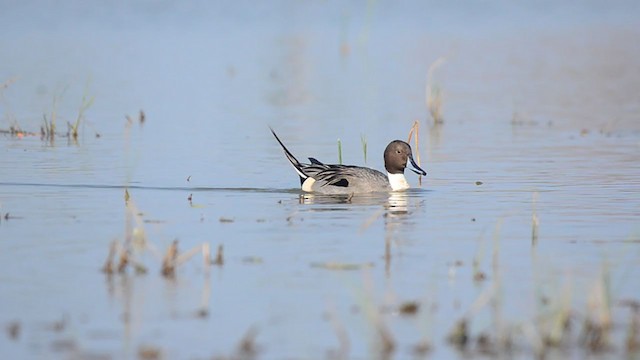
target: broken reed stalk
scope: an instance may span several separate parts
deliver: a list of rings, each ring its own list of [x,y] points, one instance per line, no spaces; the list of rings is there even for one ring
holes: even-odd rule
[[[410,130],[407,143],[411,142],[412,135],[414,139],[414,140],[416,159],[415,159],[419,167],[420,166],[421,166],[420,154],[419,145],[419,121],[415,120]],[[418,175],[419,185],[422,186],[422,175]]]
[[[167,277],[171,277],[175,276],[175,269],[177,264],[178,252],[178,241],[174,240],[168,249],[163,259],[162,264],[162,268],[161,272],[163,276]]]
[[[337,140],[338,148],[338,160],[340,165],[342,165],[342,147],[341,140],[339,139]]]

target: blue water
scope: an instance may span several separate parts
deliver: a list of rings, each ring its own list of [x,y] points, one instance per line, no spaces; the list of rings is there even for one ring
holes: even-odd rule
[[[88,4],[70,1],[59,4],[21,2],[0,4],[0,84],[0,131],[14,126],[38,134],[19,137],[0,133],[0,326],[0,358],[136,358],[146,348],[158,349],[164,358],[204,358],[237,354],[242,337],[255,331],[256,358],[381,358],[379,328],[387,328],[396,346],[390,358],[412,357],[416,345],[427,340],[434,358],[478,356],[475,342],[463,353],[445,341],[457,319],[469,317],[471,335],[515,333],[516,354],[529,357],[535,350],[535,341],[521,333],[529,325],[540,330],[547,310],[559,307],[568,289],[575,326],[567,347],[571,357],[587,354],[577,339],[596,285],[606,275],[614,324],[610,356],[621,356],[630,310],[619,303],[638,299],[640,221],[640,161],[638,6],[635,2],[564,4],[547,3],[505,4],[355,2],[348,4],[282,2],[263,4],[172,2]],[[406,139],[414,120],[420,120],[420,162],[428,174],[420,185],[415,174],[406,174],[413,188],[404,194],[331,198],[300,195],[298,180],[269,131],[271,125],[296,156],[337,163],[339,138],[344,162],[382,169],[382,150],[391,139]],[[101,272],[111,242],[139,237],[143,232],[149,248],[134,257],[149,272],[106,275]],[[204,265],[200,252],[180,266],[174,279],[159,275],[163,253],[176,238],[182,253],[209,243],[213,258],[220,244],[224,246],[224,266]],[[50,119],[55,104],[59,132],[75,121],[83,98],[96,97],[83,120],[78,142],[59,136],[53,142],[39,137],[44,114]],[[428,67],[442,56],[446,60],[434,73],[432,83],[442,90],[444,124],[433,124],[424,103]],[[497,306],[474,306],[495,285]],[[420,304],[417,315],[399,315],[399,305],[414,301]],[[537,246],[532,246],[533,214],[539,221]],[[475,267],[487,277],[485,281],[473,281]],[[146,114],[144,125],[137,122],[140,109]],[[367,142],[366,164],[361,142]]]

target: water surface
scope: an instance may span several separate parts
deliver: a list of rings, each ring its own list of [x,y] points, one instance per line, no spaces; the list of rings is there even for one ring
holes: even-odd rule
[[[59,131],[75,120],[83,95],[95,97],[76,142],[59,135],[54,142],[35,136],[0,135],[0,323],[5,331],[0,338],[2,358],[141,357],[157,351],[165,358],[204,358],[237,354],[262,358],[357,358],[422,356],[415,347],[426,342],[435,358],[475,356],[483,349],[476,341],[482,333],[493,339],[513,333],[515,355],[531,356],[545,330],[541,324],[568,301],[574,327],[560,353],[580,358],[590,352],[579,339],[583,323],[603,307],[592,305],[604,285],[614,326],[608,350],[597,356],[621,356],[631,318],[628,301],[639,301],[640,161],[638,5],[633,2],[573,5],[503,5],[354,3],[346,5],[283,3],[264,5],[114,3],[88,6],[74,1],[53,6],[31,3],[1,5],[0,82],[10,81],[0,91],[0,130],[16,126],[36,134],[56,103]],[[366,166],[382,169],[382,150],[391,139],[405,139],[415,119],[419,121],[421,166],[428,172],[421,185],[413,174],[406,174],[413,188],[406,193],[336,198],[301,195],[296,177],[268,129],[271,125],[296,156],[337,163],[340,138],[344,163],[366,165],[361,141],[367,142]],[[143,233],[149,248],[134,257],[148,272],[105,275],[101,270],[113,240],[141,239]],[[213,257],[222,245],[224,264],[204,265],[200,253],[178,267],[174,278],[160,275],[163,254],[176,238],[181,253],[209,243]],[[431,80],[442,90],[444,124],[433,124],[424,103],[428,67],[443,56],[446,60]],[[471,343],[462,351],[445,341],[458,319],[469,318]],[[406,303],[419,305],[416,314],[400,313]],[[395,347],[386,354],[381,339],[392,339]],[[140,109],[145,113],[145,124],[137,123]],[[535,226],[538,243],[531,244]]]

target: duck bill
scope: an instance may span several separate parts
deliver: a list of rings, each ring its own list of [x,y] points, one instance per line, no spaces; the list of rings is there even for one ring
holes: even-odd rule
[[[413,168],[409,168],[410,170],[419,175],[425,176],[427,173],[421,168],[416,164],[412,156],[409,156],[410,164],[411,164]]]

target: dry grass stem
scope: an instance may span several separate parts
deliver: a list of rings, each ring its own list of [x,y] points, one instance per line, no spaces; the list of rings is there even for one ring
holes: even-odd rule
[[[411,139],[413,136],[414,142],[414,150],[416,163],[420,166],[421,166],[420,150],[419,143],[419,121],[415,120],[410,130],[407,143],[411,143]],[[418,175],[419,185],[422,186],[422,175]]]
[[[202,252],[202,245],[191,248],[190,250],[189,250],[179,255],[176,259],[176,267],[181,265],[188,261],[189,260],[195,255]]]

